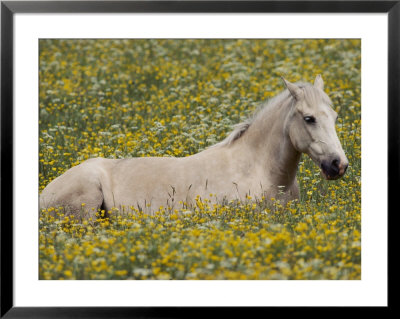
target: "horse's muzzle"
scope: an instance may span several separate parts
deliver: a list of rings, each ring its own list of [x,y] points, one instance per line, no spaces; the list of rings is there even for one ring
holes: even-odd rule
[[[323,176],[328,180],[334,180],[339,178],[343,176],[345,173],[347,169],[348,165],[348,161],[346,160],[342,160],[338,157],[331,157],[321,161],[321,165],[320,165]]]

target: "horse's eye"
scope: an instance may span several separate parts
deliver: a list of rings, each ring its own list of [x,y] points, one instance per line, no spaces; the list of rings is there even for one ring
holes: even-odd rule
[[[310,123],[315,123],[315,118],[312,116],[305,116],[304,119],[307,123],[312,124]]]

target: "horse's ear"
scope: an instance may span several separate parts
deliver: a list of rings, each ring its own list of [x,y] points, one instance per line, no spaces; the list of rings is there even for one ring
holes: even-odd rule
[[[285,85],[291,94],[296,100],[300,100],[303,96],[303,91],[296,85],[288,81],[283,77],[282,78],[282,79],[285,84]]]
[[[322,90],[324,89],[324,83],[321,75],[318,74],[315,79],[314,82],[314,87],[315,87]]]

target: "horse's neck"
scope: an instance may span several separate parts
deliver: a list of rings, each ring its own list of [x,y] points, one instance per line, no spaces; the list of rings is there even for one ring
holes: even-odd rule
[[[254,160],[262,169],[265,175],[265,179],[271,184],[275,186],[285,186],[290,187],[295,180],[297,169],[301,154],[294,148],[284,127],[289,111],[290,106],[288,100],[285,104],[274,107],[272,110],[266,110],[267,114],[260,114],[254,121],[248,129],[241,142],[244,143],[240,146],[250,149],[248,153],[253,155],[249,156],[249,160]]]

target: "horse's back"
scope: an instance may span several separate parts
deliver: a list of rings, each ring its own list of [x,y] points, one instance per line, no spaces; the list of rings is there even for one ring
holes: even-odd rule
[[[149,208],[148,211],[158,210],[160,206],[176,208],[193,204],[197,196],[210,198],[210,194],[215,194],[213,198],[237,198],[237,188],[230,178],[235,175],[231,164],[232,156],[221,149],[213,148],[187,157],[151,157],[133,158],[122,160],[115,165],[110,172],[112,183],[114,206],[125,206],[129,210],[129,206]],[[239,179],[233,179],[240,183]]]
[[[214,198],[239,199],[249,193],[254,194],[259,192],[260,181],[252,177],[253,166],[233,165],[234,157],[226,148],[212,148],[191,156],[179,158],[171,157],[145,157],[121,159],[116,160],[100,158],[90,159],[72,168],[51,182],[43,191],[40,198],[40,204],[41,208],[64,206],[75,214],[82,210],[82,203],[85,203],[85,210],[97,211],[99,208],[109,210],[114,207],[119,209],[144,208],[151,212],[158,210],[160,206],[177,208],[184,204],[192,204],[197,196],[209,198],[212,193]],[[247,177],[243,178],[244,173]]]

